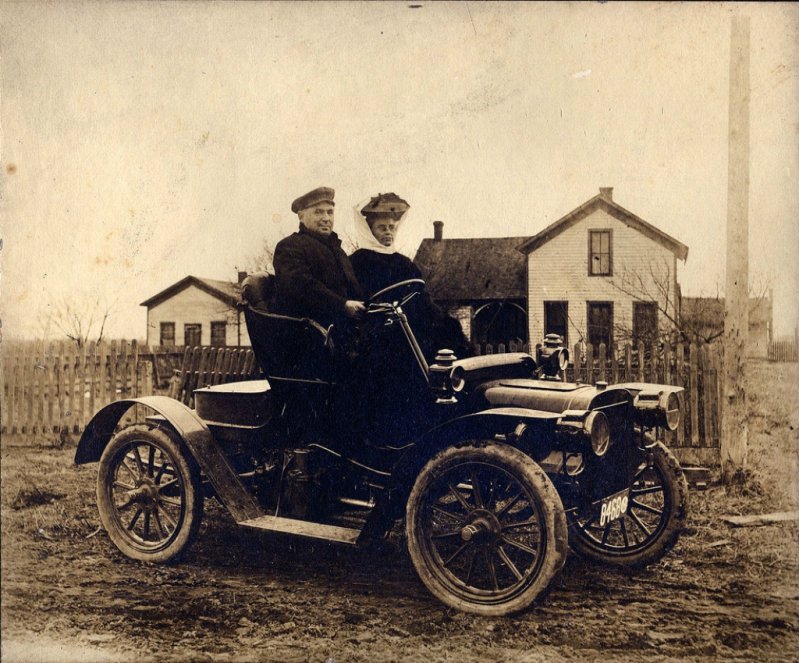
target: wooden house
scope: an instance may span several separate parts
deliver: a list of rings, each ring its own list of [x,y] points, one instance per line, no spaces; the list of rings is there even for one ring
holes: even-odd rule
[[[141,303],[147,310],[147,344],[151,346],[233,346],[250,344],[243,316],[236,306],[240,296],[239,285],[232,282],[202,278],[189,275]]]

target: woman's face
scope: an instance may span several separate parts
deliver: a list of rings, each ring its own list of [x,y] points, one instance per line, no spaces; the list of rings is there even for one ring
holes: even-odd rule
[[[371,231],[374,236],[383,246],[390,247],[394,243],[398,222],[389,217],[378,217],[370,226]]]

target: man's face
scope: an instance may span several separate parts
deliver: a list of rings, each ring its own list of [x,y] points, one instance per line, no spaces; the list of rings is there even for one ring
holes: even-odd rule
[[[330,235],[333,230],[334,220],[334,204],[326,202],[321,202],[313,206],[300,211],[298,215],[301,223],[311,232],[324,236]]]
[[[371,224],[371,231],[374,236],[383,246],[390,247],[393,243],[395,238],[397,227],[397,223],[394,219],[387,217],[379,217]]]

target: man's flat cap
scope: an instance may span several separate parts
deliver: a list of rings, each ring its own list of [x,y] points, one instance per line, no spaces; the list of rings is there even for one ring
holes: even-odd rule
[[[334,189],[327,187],[319,187],[299,197],[292,202],[291,209],[293,213],[297,213],[302,210],[322,202],[334,203]]]
[[[369,202],[361,209],[361,213],[365,216],[374,215],[386,215],[398,219],[409,209],[408,203],[393,192],[383,194],[379,194],[371,198]]]

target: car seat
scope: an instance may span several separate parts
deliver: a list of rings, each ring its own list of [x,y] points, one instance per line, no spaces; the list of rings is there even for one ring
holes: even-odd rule
[[[270,309],[274,295],[274,276],[263,273],[249,275],[242,284],[242,303],[247,327],[254,354],[265,376],[274,384],[281,381],[306,381],[332,384],[334,372],[332,352],[327,330],[310,318],[299,318],[272,313]]]

